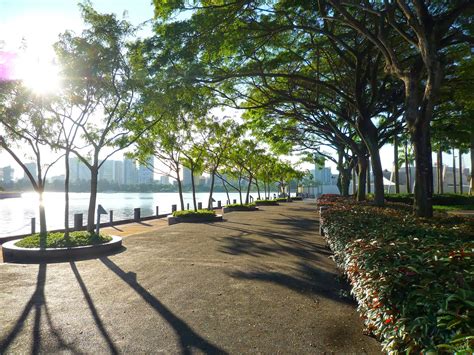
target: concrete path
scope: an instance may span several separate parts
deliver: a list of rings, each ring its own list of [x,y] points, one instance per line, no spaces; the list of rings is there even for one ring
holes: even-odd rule
[[[344,286],[338,281],[337,272],[322,238],[317,234],[316,209],[313,205],[298,202],[280,206],[264,207],[258,212],[234,212],[225,215],[226,222],[207,224],[180,224],[125,238],[123,252],[103,258],[65,263],[34,265],[0,264],[0,353],[58,352],[99,354],[108,353],[319,353],[323,352],[346,353],[380,353],[380,345],[373,339],[363,335],[362,322],[356,312],[354,303],[340,295]]]

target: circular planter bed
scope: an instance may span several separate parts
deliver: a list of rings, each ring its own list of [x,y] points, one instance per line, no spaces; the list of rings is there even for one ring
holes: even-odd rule
[[[122,246],[122,238],[117,236],[111,236],[112,240],[108,242],[100,244],[71,247],[59,248],[25,248],[14,245],[20,240],[15,240],[7,242],[2,245],[3,259],[6,262],[44,262],[62,260],[66,260],[78,258],[94,257],[110,253],[119,250]]]
[[[204,216],[175,216],[171,215],[167,216],[168,225],[171,225],[181,223],[197,223],[216,222],[221,221],[223,220],[223,216],[218,214],[214,215]]]

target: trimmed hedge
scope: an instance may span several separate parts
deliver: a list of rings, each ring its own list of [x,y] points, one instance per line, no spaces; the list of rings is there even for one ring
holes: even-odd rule
[[[267,205],[271,205],[275,206],[279,205],[277,201],[273,200],[256,200],[255,203],[257,206],[260,205],[264,206]]]
[[[456,205],[474,205],[474,196],[467,195],[449,194],[435,194],[432,199],[433,205],[455,206]],[[398,202],[413,205],[413,194],[386,194],[385,197],[386,200],[392,202]]]
[[[278,198],[274,199],[274,201],[279,202],[291,202],[291,198],[289,201],[287,198]]]
[[[196,210],[198,211],[190,210],[183,210],[181,211],[175,211],[171,214],[175,217],[184,218],[201,218],[205,219],[208,218],[212,218],[216,216],[216,214],[214,210]]]
[[[294,196],[296,197],[291,197],[291,200],[294,201],[302,201],[303,199],[303,197],[299,196]]]
[[[390,204],[385,208],[379,208],[365,204],[359,204],[351,200],[333,197],[324,197],[317,204],[330,207],[322,213],[322,220],[328,243],[334,253],[336,262],[348,278],[352,286],[352,292],[358,303],[358,309],[365,321],[368,330],[378,337],[382,343],[385,352],[418,352],[438,351],[472,353],[474,345],[474,221],[457,217],[438,218],[429,220],[412,217],[407,206],[399,204]]]
[[[256,209],[256,205],[253,203],[249,203],[251,204],[231,204],[224,206],[234,211],[252,211]]]
[[[111,241],[112,237],[101,234],[99,236],[95,233],[90,233],[86,231],[75,231],[71,232],[68,240],[64,238],[64,233],[60,232],[48,233],[46,237],[46,248],[62,248],[84,246],[102,244]],[[26,237],[15,243],[16,246],[24,248],[40,248],[40,234],[35,234],[30,236]]]

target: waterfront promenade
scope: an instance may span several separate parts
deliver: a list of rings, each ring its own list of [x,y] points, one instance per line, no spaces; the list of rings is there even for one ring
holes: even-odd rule
[[[278,206],[263,207],[258,212],[234,212],[225,215],[225,221],[207,224],[180,224],[167,227],[157,220],[155,226],[137,225],[127,232],[131,225],[118,226],[124,234],[138,232],[123,239],[124,250],[118,254],[97,259],[40,265],[0,264],[0,298],[2,305],[0,316],[0,353],[59,352],[106,353],[317,353],[325,352],[346,353],[380,353],[380,346],[375,340],[363,334],[363,326],[352,301],[343,295],[348,287],[339,281],[337,270],[323,239],[319,237],[315,203],[295,202]]]

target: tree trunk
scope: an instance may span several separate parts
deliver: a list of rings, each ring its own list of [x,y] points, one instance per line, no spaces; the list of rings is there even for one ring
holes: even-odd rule
[[[356,168],[354,167],[352,171],[352,193],[355,197],[357,193],[356,184]]]
[[[208,203],[208,210],[212,210],[213,206],[212,198],[214,186],[215,178],[215,170],[212,170],[211,173],[211,180],[210,193]]]
[[[238,182],[239,190],[239,194],[240,202],[241,206],[243,204],[242,193],[241,178],[241,176],[239,176]]]
[[[230,205],[230,197],[228,189],[223,178],[221,178],[221,181],[225,190],[227,197],[227,202],[228,200]]]
[[[395,191],[398,195],[400,192],[399,171],[398,151],[398,136],[395,136],[394,141],[394,173],[395,187]]]
[[[452,148],[453,162],[453,190],[455,195],[457,192],[457,188],[456,171],[456,165],[455,154],[455,150],[456,149]]]
[[[88,215],[87,230],[90,233],[94,233],[95,224],[94,221],[96,206],[97,200],[98,178],[98,171],[99,171],[97,162],[95,162],[90,171],[91,172],[90,195],[88,211]]]
[[[247,190],[246,195],[245,204],[248,204],[249,203],[250,191],[253,178],[252,174],[251,176],[250,174]]]
[[[460,193],[462,196],[463,192],[463,177],[462,170],[463,166],[462,161],[462,152],[460,148],[459,151],[459,181]]]
[[[439,151],[440,167],[440,193],[443,194],[444,192],[444,185],[443,166],[443,159],[441,147]]]
[[[197,211],[196,192],[195,189],[194,172],[194,169],[191,169],[191,177],[192,193],[193,203],[194,211]]]
[[[378,145],[379,140],[377,128],[375,126],[369,118],[362,116],[358,118],[357,124],[358,132],[362,138],[370,156],[370,161],[364,156],[365,162],[365,168],[367,172],[366,180],[367,184],[367,190],[370,194],[371,189],[370,182],[370,165],[372,165],[372,169],[374,176],[374,202],[376,206],[384,206],[384,196],[383,173]],[[364,200],[365,198],[365,191],[364,193]]]
[[[39,211],[40,233],[40,248],[45,248],[46,246],[47,231],[46,218],[44,203],[44,186],[40,186],[38,191],[39,199]]]
[[[411,193],[410,184],[411,186],[410,175],[410,171],[408,155],[408,140],[405,140],[404,145],[405,164],[406,183],[406,191],[408,194]]]
[[[414,127],[412,131],[412,138],[414,145],[416,170],[415,177],[414,212],[417,217],[432,217],[433,213],[432,205],[433,185],[432,160],[432,156],[430,134],[430,120],[422,120],[421,124]]]
[[[341,194],[343,196],[349,196],[349,188],[351,176],[351,170],[353,170],[349,168],[347,169],[344,168],[340,174],[341,180],[340,178]]]
[[[440,194],[441,192],[441,186],[440,188],[441,180],[441,170],[440,166],[441,162],[441,158],[440,157],[442,153],[441,154],[441,150],[438,150],[437,153],[437,189],[437,193]]]
[[[65,229],[64,236],[65,240],[69,240],[69,181],[70,177],[69,156],[69,148],[66,148],[65,157],[65,204],[64,217]]]
[[[180,178],[178,176],[177,180],[178,190],[180,200],[180,204],[181,210],[184,210],[185,208],[184,204],[183,191],[182,182]]]
[[[371,193],[371,175],[370,171],[371,165],[370,161],[371,157],[370,157],[367,163],[367,193]]]
[[[180,167],[178,162],[173,162],[175,163],[174,167],[176,175],[176,179],[178,187],[178,191],[179,195],[180,203],[181,210],[184,210],[184,206],[183,189],[179,171],[180,171]]]
[[[471,162],[470,177],[470,195],[474,195],[474,130],[472,133],[471,131],[470,150],[470,158]]]
[[[255,179],[255,184],[257,188],[257,195],[259,197],[257,197],[259,201],[261,199],[260,190],[258,182],[258,179]]]
[[[358,182],[357,197],[357,201],[365,201],[366,199],[366,183],[367,163],[367,159],[368,158],[359,156],[358,159]]]

